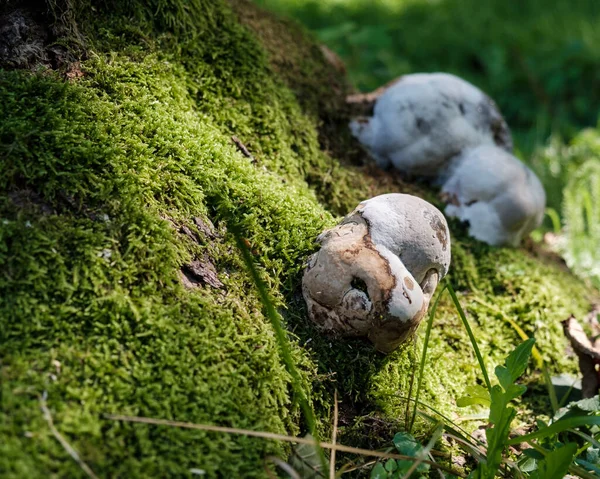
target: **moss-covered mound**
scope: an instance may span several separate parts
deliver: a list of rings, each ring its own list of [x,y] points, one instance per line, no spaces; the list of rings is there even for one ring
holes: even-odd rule
[[[53,23],[40,45],[55,56],[42,54],[26,69],[5,63],[0,72],[0,361],[1,372],[0,471],[1,477],[77,477],[84,474],[53,435],[39,407],[43,393],[58,430],[100,477],[186,476],[193,467],[222,478],[263,476],[262,460],[271,453],[285,457],[285,445],[253,438],[109,421],[104,413],[128,414],[293,434],[303,433],[305,427],[270,325],[228,227],[235,225],[243,234],[291,334],[293,352],[323,428],[327,431],[334,388],[341,396],[341,441],[364,445],[389,441],[390,426],[401,427],[408,387],[415,368],[412,347],[383,358],[361,341],[335,341],[319,336],[308,323],[298,289],[303,260],[315,249],[314,237],[362,199],[387,191],[411,191],[434,200],[433,194],[368,167],[356,166],[357,150],[348,137],[343,102],[349,85],[312,40],[295,26],[271,17],[243,0],[143,1],[89,3],[49,2],[47,9],[18,18]],[[519,339],[508,318],[538,339],[538,346],[552,371],[575,368],[566,356],[559,322],[568,315],[585,313],[592,293],[559,266],[524,251],[491,249],[468,239],[454,223],[452,280],[470,314],[490,367],[501,359]],[[447,413],[455,412],[454,399],[478,377],[472,351],[451,304],[443,299],[437,319],[426,373],[424,401]]]

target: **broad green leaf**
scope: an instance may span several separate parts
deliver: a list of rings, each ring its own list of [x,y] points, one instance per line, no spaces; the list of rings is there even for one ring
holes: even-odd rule
[[[390,459],[384,464],[386,465],[384,467],[386,471],[391,472],[392,472],[399,468],[398,467],[396,460],[392,459]]]
[[[514,351],[510,353],[505,362],[505,366],[511,374],[512,382],[516,381],[524,372],[528,364],[535,341],[534,337],[529,339],[520,344]]]
[[[398,452],[401,454],[409,456],[416,456],[418,452],[422,449],[422,446],[415,440],[413,436],[405,432],[399,432],[393,437],[393,442]]]
[[[462,408],[470,406],[475,405],[489,406],[489,400],[487,401],[477,397],[464,396],[459,398],[456,401],[457,406]]]
[[[569,443],[564,446],[554,450],[545,455],[545,459],[539,462],[539,477],[546,479],[562,479],[567,473],[577,449],[577,445],[574,443]]]
[[[502,461],[502,452],[506,446],[506,442],[510,431],[510,426],[512,421],[516,415],[516,410],[511,407],[505,407],[500,413],[496,423],[494,427],[486,430],[486,437],[488,441],[487,458],[487,463],[483,468],[484,473],[482,477],[486,479],[493,479]]]
[[[497,366],[495,369],[495,373],[499,381],[502,388],[506,390],[508,388],[513,384],[512,376],[509,370],[504,366]]]
[[[473,385],[475,386],[470,386],[465,389],[465,395],[457,400],[457,407],[464,407],[477,404],[482,406],[489,407],[491,402],[490,394],[487,389],[483,387],[478,385]]]
[[[522,472],[529,473],[535,471],[538,467],[538,460],[530,457],[523,457],[523,459],[518,462],[519,468]]]
[[[505,400],[505,396],[500,386],[496,385],[492,387],[490,397],[491,395],[491,400],[489,420],[492,424],[497,424],[500,420],[502,414],[507,404]]]
[[[570,408],[574,406],[583,411],[592,412],[596,412],[600,411],[600,398],[597,394],[596,396],[587,399],[583,399],[579,401],[569,404]]]
[[[430,465],[426,463],[420,463],[416,469],[417,472],[424,473],[429,471],[430,469]],[[411,462],[411,466],[412,468],[412,464]]]
[[[405,432],[399,432],[394,437],[393,442],[398,452],[401,454],[414,457],[418,457],[424,448],[420,443],[415,440],[413,436]],[[412,467],[414,461],[401,460],[397,460],[398,471],[405,473]],[[416,473],[427,472],[430,468],[429,464],[422,463],[417,468],[415,472],[411,477],[417,477]],[[399,476],[402,477],[403,474]]]
[[[398,468],[396,472],[394,473],[401,477],[405,475],[409,470],[412,467],[413,463],[412,461],[402,460],[397,460],[397,464]]]
[[[514,351],[509,354],[505,361],[504,366],[496,366],[495,373],[502,387],[506,390],[523,374],[526,368],[535,342],[534,338],[531,338],[520,344]]]
[[[303,478],[309,479],[315,477],[321,477],[324,466],[320,456],[318,446],[315,444],[299,444],[294,447],[294,449],[289,461],[293,469]],[[313,439],[312,434],[306,434],[304,438]],[[325,467],[329,467],[329,461],[326,461]]]
[[[598,396],[595,397],[570,403],[565,407],[560,409],[554,416],[554,420],[564,419],[569,417],[582,416],[588,416],[592,413],[600,412],[600,400]]]
[[[397,470],[390,474],[389,479],[402,479],[405,475],[406,471],[405,471],[401,469],[397,469]]]
[[[502,462],[502,454],[507,444],[511,423],[516,415],[516,410],[508,405],[510,401],[522,395],[527,390],[525,386],[515,384],[516,379],[524,373],[534,344],[534,339],[529,339],[517,347],[507,358],[504,365],[496,367],[495,372],[501,386],[493,386],[490,391],[490,411],[489,420],[494,426],[486,430],[486,436],[488,444],[487,453],[487,462],[478,467],[480,479],[494,479]],[[535,462],[529,462],[530,470],[535,470]]]
[[[502,462],[502,453],[506,445],[506,441],[510,432],[510,424],[518,412],[514,408],[506,406],[504,402],[504,407],[497,413],[496,422],[493,428],[486,429],[485,434],[488,442],[487,457],[487,463],[482,468],[483,474],[481,479],[494,479],[496,473]],[[492,392],[492,407],[495,407],[493,398],[494,394]],[[501,389],[497,385],[493,388]],[[496,405],[497,408],[502,405]]]
[[[388,473],[385,469],[382,463],[377,463],[373,469],[371,471],[370,479],[387,479],[388,477]]]
[[[508,402],[520,396],[526,392],[527,388],[527,387],[522,385],[512,384],[506,389],[505,396],[505,401]]]

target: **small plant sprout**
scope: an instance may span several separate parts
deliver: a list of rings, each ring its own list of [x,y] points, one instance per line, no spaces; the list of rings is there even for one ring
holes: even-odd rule
[[[371,471],[370,479],[423,479],[427,478],[431,468],[429,462],[424,462],[427,458],[429,453],[442,435],[443,431],[443,427],[440,423],[432,435],[427,445],[424,448],[411,434],[404,432],[400,432],[395,435],[393,439],[393,443],[398,453],[415,458],[414,461],[390,459],[384,462],[378,462]]]
[[[598,433],[597,428],[600,424],[598,397],[573,403],[556,413],[550,426],[538,419],[538,431],[523,435],[515,434],[511,429],[511,424],[517,415],[517,411],[511,403],[527,391],[527,387],[516,382],[525,371],[534,347],[535,340],[530,337],[509,354],[503,364],[495,368],[495,375],[499,384],[491,386],[484,364],[480,360],[480,365],[487,386],[473,385],[466,388],[465,395],[457,400],[457,406],[462,407],[480,405],[489,408],[489,425],[486,429],[487,449],[484,456],[476,456],[479,465],[469,474],[469,479],[492,479],[496,477],[517,477],[533,479],[562,479],[568,473],[587,479],[600,476],[600,457],[597,453],[600,447],[596,437]],[[516,456],[514,451],[508,456],[509,447],[528,442],[529,447]],[[462,318],[464,314],[449,283],[448,288]],[[593,427],[593,436],[577,429],[582,426]],[[474,338],[470,335],[472,344],[479,358],[478,348]],[[470,441],[464,441],[463,445],[468,445]],[[579,443],[573,442],[578,437]],[[464,321],[468,329],[468,321]]]
[[[310,258],[303,279],[303,292],[310,317],[322,330],[347,336],[364,336],[372,341],[378,351],[388,353],[398,347],[417,326],[424,315],[439,281],[446,275],[450,262],[450,236],[445,218],[435,207],[420,198],[402,194],[386,194],[363,202],[337,226],[321,234],[318,238],[322,248]]]

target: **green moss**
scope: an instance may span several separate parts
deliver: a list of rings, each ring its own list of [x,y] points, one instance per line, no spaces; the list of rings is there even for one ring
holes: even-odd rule
[[[278,287],[295,268],[298,272],[302,258],[329,217],[316,203],[306,187],[282,186],[280,177],[255,167],[238,153],[208,120],[192,111],[188,93],[175,85],[184,84],[180,72],[150,56],[140,63],[114,56],[109,62],[99,60],[85,64],[86,79],[69,86],[54,78],[4,72],[2,82],[3,115],[2,135],[10,135],[12,152],[2,166],[5,196],[2,219],[3,308],[5,400],[19,404],[20,387],[33,388],[38,395],[46,388],[56,421],[74,435],[75,445],[95,465],[98,472],[159,474],[166,466],[182,473],[199,462],[195,456],[179,460],[179,441],[185,441],[192,451],[207,443],[204,453],[218,456],[202,466],[205,470],[241,471],[233,457],[246,450],[241,470],[248,475],[264,453],[282,450],[258,441],[207,438],[206,434],[165,431],[156,444],[151,438],[137,438],[140,428],[105,424],[98,415],[121,410],[159,417],[187,417],[192,420],[295,432],[296,411],[290,404],[288,379],[250,283],[228,241],[210,245],[188,245],[162,217],[187,218],[210,211],[216,217],[226,212],[240,223]],[[216,260],[227,293],[203,290],[188,294],[178,283],[177,271],[195,254],[200,257],[206,251]],[[11,473],[28,466],[44,475],[31,448],[40,446],[23,438],[21,430],[7,446]],[[50,456],[62,457],[61,465],[47,464],[49,471],[73,467],[51,439]],[[54,358],[63,365],[56,381],[48,381]],[[19,194],[34,205],[28,210],[10,200]],[[13,419],[5,423],[12,433],[17,426]],[[100,444],[118,441],[106,450]],[[24,367],[25,377],[14,373]]]
[[[340,390],[345,440],[362,445],[390,439],[367,432],[371,416],[394,424],[405,416],[403,401],[415,365],[411,347],[384,358],[360,341],[337,341],[322,337],[308,323],[298,288],[303,261],[315,248],[314,237],[367,196],[408,188],[397,176],[354,165],[348,157],[333,158],[324,144],[323,118],[333,118],[328,128],[345,130],[345,120],[331,105],[344,88],[305,99],[315,73],[329,69],[308,39],[286,45],[296,61],[307,44],[314,53],[296,67],[293,77],[278,74],[269,45],[263,47],[228,4],[198,1],[189,3],[167,2],[98,8],[86,24],[88,59],[81,63],[82,78],[66,82],[55,72],[0,71],[0,298],[2,395],[0,469],[3,477],[73,477],[82,473],[52,435],[39,410],[38,397],[46,390],[56,426],[99,476],[136,476],[187,475],[190,468],[205,469],[209,476],[238,477],[263,476],[262,459],[269,454],[286,455],[286,447],[262,440],[180,429],[116,423],[103,419],[103,413],[121,413],[295,434],[303,433],[303,424],[268,321],[226,226],[234,222],[250,245],[276,303],[284,315],[293,340],[293,351],[325,431],[329,420],[333,388]],[[542,352],[556,370],[574,367],[564,356],[559,322],[570,313],[584,313],[589,292],[554,264],[546,264],[522,251],[489,249],[470,240],[455,228],[453,280],[476,323],[475,327],[491,367],[510,349],[518,336],[499,314],[473,299],[492,304],[538,338]],[[474,358],[453,308],[444,300],[436,322],[423,399],[446,412],[455,410],[454,400],[477,375]],[[196,258],[214,264],[224,287],[201,286],[189,291],[181,284],[181,267]],[[194,226],[195,216],[217,225],[213,236]],[[254,160],[239,153],[230,136],[237,135],[254,155]],[[433,199],[433,194],[412,185],[409,190]]]

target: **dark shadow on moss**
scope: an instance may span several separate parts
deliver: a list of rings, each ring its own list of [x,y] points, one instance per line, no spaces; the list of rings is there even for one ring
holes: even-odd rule
[[[401,363],[405,365],[415,360],[412,354],[412,342],[407,343],[399,350],[388,356],[376,351],[367,339],[353,339],[327,335],[317,329],[307,318],[308,314],[299,288],[288,303],[285,316],[289,329],[315,360],[318,367],[316,376],[312,386],[315,398],[322,397],[332,398],[336,389],[338,393],[340,411],[339,422],[341,441],[366,448],[381,448],[388,439],[393,428],[403,428],[404,418],[385,418],[379,415],[370,395],[373,380],[388,363]],[[326,402],[317,402],[315,405],[321,416],[327,417],[332,414],[331,403],[328,399]],[[385,431],[389,434],[379,435],[369,429],[368,424],[378,423],[378,432]],[[331,436],[331,423],[323,423],[326,435]],[[407,395],[409,391],[400,391]]]
[[[351,89],[345,70],[326,59],[323,50],[305,30],[296,22],[279,17],[258,7],[249,0],[230,0],[232,7],[243,25],[247,26],[260,41],[267,52],[269,62],[275,74],[294,94],[306,115],[317,120],[320,148],[334,158],[341,159],[345,164],[362,163],[363,155],[357,142],[353,140],[347,127],[349,115],[345,100]]]

